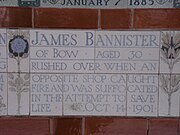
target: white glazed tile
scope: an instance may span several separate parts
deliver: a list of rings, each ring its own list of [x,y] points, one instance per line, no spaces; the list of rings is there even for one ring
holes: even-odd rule
[[[53,116],[61,116],[62,114],[62,100],[63,96],[62,93],[63,87],[62,83],[63,77],[61,74],[31,74],[31,98],[30,111],[30,115],[36,116],[40,115]]]
[[[48,73],[46,72],[53,73],[71,73],[75,72],[86,73],[86,72],[90,73],[94,73],[94,67],[95,69],[94,60],[94,48],[70,48],[63,48],[53,47],[55,48],[42,47],[42,49],[39,48],[41,47],[31,47],[31,57],[30,62],[31,60],[30,71],[33,72],[41,72]],[[37,58],[42,54],[42,50],[43,52],[45,51],[47,55],[46,56],[46,57],[41,58]]]
[[[64,115],[89,115],[108,116],[125,116],[126,112],[126,76],[122,74],[66,74],[64,78],[64,84],[63,109]]]
[[[129,74],[127,77],[127,116],[157,116],[158,108],[158,75],[138,74]]]
[[[76,30],[30,30],[30,36],[31,34],[30,41],[31,46],[36,47],[72,47],[94,47],[94,31],[90,31],[86,30],[82,31]]]
[[[6,47],[6,29],[0,29],[0,47]]]
[[[6,29],[0,29],[0,72],[7,72],[7,60],[6,45]]]
[[[7,30],[7,38],[8,46],[7,50],[8,56],[8,72],[29,72],[29,41],[30,35],[29,30]],[[18,58],[18,55],[15,55],[16,51],[19,55],[21,51],[22,52],[23,52],[21,56],[20,54]],[[18,67],[18,63],[20,63],[19,65]],[[9,46],[10,46],[12,47],[10,48]],[[12,44],[10,45],[8,44]]]
[[[160,74],[159,81],[160,82],[159,87],[159,116],[163,116],[170,117],[179,116],[180,100],[180,88],[179,90],[180,82],[180,75]]]
[[[160,56],[160,73],[180,73],[180,42],[180,31],[163,31],[161,34],[161,39]]]
[[[7,72],[7,58],[6,47],[0,47],[0,72]]]
[[[127,0],[104,0],[100,1],[94,0],[85,0],[87,1],[80,0],[80,2],[78,1],[75,2],[74,0],[70,0],[64,1],[61,0],[53,2],[52,1],[44,0],[45,1],[41,1],[41,6],[44,7],[59,8],[59,7],[64,8],[127,8]]]
[[[31,47],[31,53],[30,55],[32,60],[34,59],[38,60],[39,59],[43,60],[44,58],[44,60],[49,59],[54,60],[58,59],[56,60],[77,60],[75,59],[79,60],[84,59],[82,60],[87,59],[87,60],[90,59],[94,59],[94,48],[84,48],[86,47],[79,48],[73,47],[75,48],[68,47],[70,48],[66,47]],[[42,57],[44,51],[45,55],[45,57]]]
[[[7,115],[7,74],[5,73],[0,73],[0,116]]]
[[[18,6],[18,1],[10,0],[2,0],[4,1],[0,1],[0,6]],[[5,12],[1,12],[3,13],[2,16],[6,15],[8,13],[4,11]]]
[[[57,30],[31,30],[31,39],[30,44],[31,42],[30,66],[30,70],[31,72],[56,73],[88,73],[94,73],[94,40],[95,36],[93,31],[81,31],[63,30],[65,31]]]
[[[96,31],[96,41],[95,45],[97,48],[101,47],[108,48],[106,47],[112,48],[116,48],[114,47],[121,48],[159,48],[160,38],[160,32],[158,31]]]
[[[131,8],[173,8],[173,2],[175,1],[171,0],[128,0],[128,7]]]
[[[9,73],[8,73],[8,115],[29,115],[29,102],[30,84],[30,75],[28,74]]]
[[[67,61],[61,60],[49,60],[45,59],[47,60],[35,60],[31,61],[31,65],[30,70],[31,73],[94,73],[94,71],[98,65],[99,64],[95,64],[94,61],[90,60],[84,60],[80,61],[68,60]]]
[[[99,64],[97,64],[99,68],[96,69],[95,73],[148,73],[158,73],[159,67],[159,50],[160,36],[160,32],[148,31],[97,31],[96,33],[95,54],[95,62]]]
[[[95,69],[95,73],[148,73],[146,72],[151,73],[156,73],[158,72],[158,68],[159,62],[157,61],[152,62],[150,61],[133,61],[129,62],[125,61],[104,61],[100,60],[102,61],[96,61],[95,63],[96,67]]]

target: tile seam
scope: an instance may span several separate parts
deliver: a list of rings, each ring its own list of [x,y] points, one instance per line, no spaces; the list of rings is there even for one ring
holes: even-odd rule
[[[130,18],[131,16],[130,21],[130,29],[134,29],[134,9],[130,9],[131,11]]]

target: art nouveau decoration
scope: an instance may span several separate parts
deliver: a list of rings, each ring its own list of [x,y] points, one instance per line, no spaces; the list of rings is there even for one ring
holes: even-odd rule
[[[8,109],[7,100],[7,73],[0,73],[0,116],[7,115],[7,107]]]
[[[179,69],[180,63],[180,32],[174,31],[164,31],[166,32],[162,32],[162,41],[160,51],[161,58],[160,59],[160,72],[163,73],[170,73],[168,74],[176,73],[180,73],[180,67]]]
[[[8,114],[15,115],[28,115],[29,113],[29,106],[28,108],[29,102],[29,91],[30,81],[29,66],[28,61],[29,63],[29,45],[28,41],[30,34],[29,36],[29,31],[14,30],[10,30],[6,33],[8,33],[8,57],[8,73],[8,98],[9,96],[8,105],[9,105]],[[15,112],[14,106],[17,106],[17,108]],[[11,72],[17,72],[15,73],[9,73]],[[27,72],[25,75],[24,72]]]
[[[14,73],[8,73],[8,115],[29,115],[29,103],[30,83],[30,74],[26,74],[20,73],[22,74]]]
[[[162,73],[164,72],[167,74],[160,74],[160,115],[171,116],[178,116],[179,114],[179,107],[180,109],[179,102],[179,97],[180,81],[180,77],[179,72],[180,74],[180,67],[179,69],[180,63],[180,33],[175,31],[164,31],[166,32],[162,32],[162,39],[160,51],[161,56],[160,61],[160,70]],[[173,73],[177,73],[177,75],[175,74]],[[166,110],[163,109],[167,108],[166,109]],[[163,90],[163,94],[162,92]],[[165,103],[166,101],[166,105]]]
[[[7,31],[7,35],[8,49],[7,47],[8,55],[8,72],[14,72],[18,73],[25,72],[29,73],[29,42],[30,34],[28,30],[9,30]]]
[[[160,105],[159,114],[161,116],[179,116],[179,108],[180,108],[179,104],[180,98],[179,99],[180,91],[180,75],[163,74],[161,74],[160,77],[159,94],[159,107]]]

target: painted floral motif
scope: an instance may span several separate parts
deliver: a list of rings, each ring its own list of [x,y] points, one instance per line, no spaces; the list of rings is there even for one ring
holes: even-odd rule
[[[165,4],[168,0],[156,0],[157,3],[161,5]],[[169,0],[169,2],[173,2],[170,0]]]
[[[16,36],[12,39],[9,41],[9,56],[12,57],[27,57],[28,55],[28,44],[27,40],[25,40],[23,36],[18,36],[20,35]]]
[[[169,76],[171,75],[162,75],[160,76],[161,86],[160,86],[163,91],[168,95],[168,115],[171,115],[171,104],[172,104],[171,102],[172,94],[176,93],[180,88],[180,76],[174,75]]]
[[[17,115],[20,115],[21,103],[21,94],[24,92],[28,92],[29,90],[30,82],[30,78],[29,74],[25,74],[23,78],[20,76],[16,77],[11,73],[9,73],[8,76],[9,80],[8,82],[10,87],[9,88],[10,91],[15,92],[16,92],[17,98],[17,105],[18,103],[17,111]]]
[[[44,3],[48,2],[47,1],[52,4],[56,4],[59,0],[43,0]]]
[[[16,92],[17,98],[17,115],[20,115],[21,113],[21,97],[23,92],[27,92],[29,91],[30,79],[29,75],[27,74],[24,75],[24,77],[22,77],[20,68],[20,64],[21,60],[27,58],[28,56],[29,50],[29,46],[28,42],[23,35],[27,35],[27,33],[23,33],[20,36],[21,32],[14,31],[14,33],[10,31],[9,34],[11,38],[13,36],[13,37],[9,42],[9,57],[15,59],[17,63],[18,71],[17,77],[10,73],[8,76],[9,80],[8,82],[10,87],[9,88],[10,91],[15,92]],[[16,35],[14,36],[12,35]]]
[[[174,36],[171,36],[170,33],[162,33],[162,42],[161,53],[162,55],[161,60],[167,64],[168,64],[170,71],[171,74],[174,66],[174,65],[180,61],[180,56],[179,58],[180,54],[180,33],[178,33]]]
[[[0,94],[0,113],[3,111],[6,106],[3,102],[3,98]]]
[[[161,60],[168,65],[169,71],[169,75],[162,75],[160,76],[161,86],[160,86],[163,91],[168,95],[168,115],[171,115],[171,106],[172,94],[177,92],[180,88],[180,76],[174,75],[172,74],[175,64],[179,62],[180,60],[180,33],[176,33],[173,35],[172,36],[170,32],[165,32],[167,33],[162,33],[162,46],[160,50],[162,55]]]

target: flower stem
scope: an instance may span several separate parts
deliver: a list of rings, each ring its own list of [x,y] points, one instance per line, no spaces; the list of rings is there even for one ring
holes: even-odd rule
[[[168,94],[168,115],[171,115],[171,94]]]
[[[20,108],[21,96],[21,92],[20,94],[21,87],[20,89],[21,85],[20,87],[20,81],[18,81],[17,92],[17,103],[18,107],[17,110],[17,114],[20,115]],[[18,68],[18,80],[20,80],[20,58],[18,54],[17,64]]]

